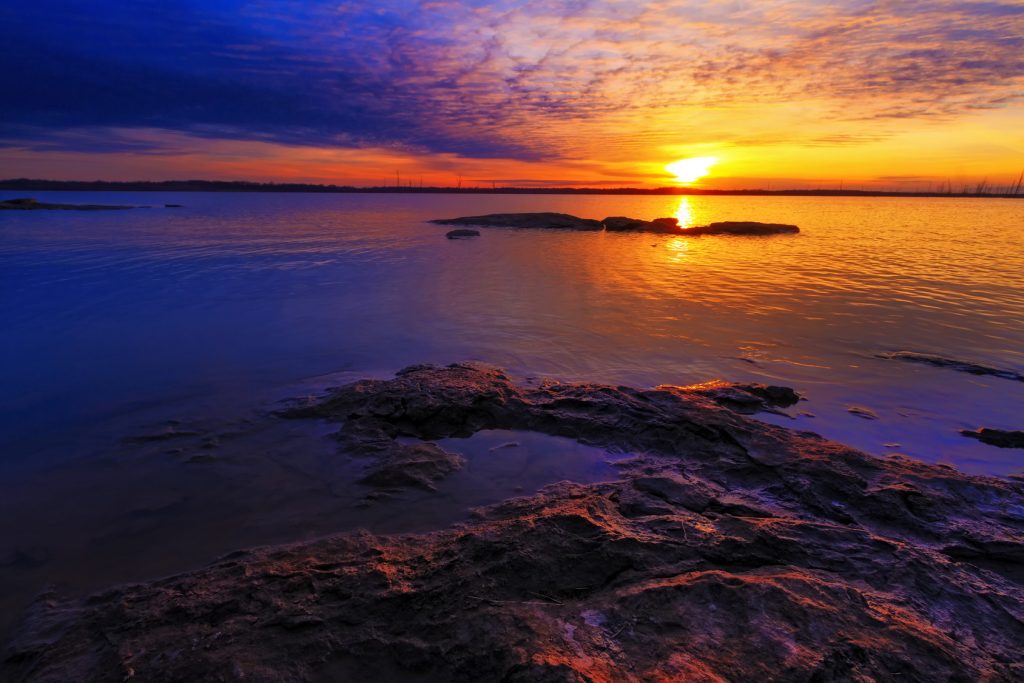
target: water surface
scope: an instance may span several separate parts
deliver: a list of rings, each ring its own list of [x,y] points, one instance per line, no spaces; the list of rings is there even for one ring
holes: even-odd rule
[[[693,383],[718,378],[788,384],[809,399],[779,423],[815,431],[873,453],[903,453],[977,473],[1004,475],[1024,469],[1022,451],[996,449],[958,435],[960,427],[1024,428],[1024,383],[878,359],[873,354],[896,349],[929,352],[1022,370],[1024,361],[1024,202],[993,199],[717,197],[638,197],[109,193],[35,193],[44,202],[150,204],[155,208],[113,212],[0,212],[0,518],[0,578],[26,595],[45,579],[77,588],[187,568],[240,545],[287,540],[358,526],[400,531],[412,522],[387,523],[388,506],[369,516],[349,514],[360,493],[350,484],[360,466],[338,457],[327,425],[264,427],[259,412],[280,399],[355,377],[384,376],[410,363],[478,360],[502,366],[521,378],[544,375],[646,386]],[[760,238],[662,236],[485,229],[479,239],[449,242],[427,219],[480,213],[561,210],[586,217],[674,215],[687,225],[746,219],[799,224],[801,235]],[[529,481],[513,485],[509,472],[476,468],[451,485],[447,500],[410,494],[404,504],[445,511],[423,516],[427,526],[449,523],[459,510],[561,477],[592,477],[594,464],[565,445],[549,444],[541,450],[574,465],[551,473],[534,458]],[[194,440],[134,446],[123,438],[167,428],[170,419],[199,430]],[[879,418],[868,421],[847,411],[852,404],[870,408]]]

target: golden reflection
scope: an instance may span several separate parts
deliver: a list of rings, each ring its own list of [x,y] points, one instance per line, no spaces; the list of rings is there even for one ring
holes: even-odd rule
[[[695,226],[695,219],[693,210],[691,205],[691,201],[689,197],[681,197],[679,205],[675,215],[681,228],[686,229]]]
[[[668,261],[672,263],[681,263],[688,258],[689,243],[687,239],[679,237],[674,237],[667,242],[665,246],[668,251]]]

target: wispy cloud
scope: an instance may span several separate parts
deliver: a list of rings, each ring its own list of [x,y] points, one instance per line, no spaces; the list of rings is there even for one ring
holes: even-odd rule
[[[207,138],[332,148],[385,147],[401,150],[530,161],[603,159],[617,163],[649,153],[653,147],[694,143],[852,145],[875,142],[916,122],[948,119],[1011,105],[1024,94],[1024,7],[1018,2],[954,2],[947,0],[812,1],[660,0],[639,3],[625,0],[381,0],[377,2],[290,2],[283,0],[158,1],[8,0],[0,10],[0,138],[3,144],[40,150],[145,151],[145,142],[116,132],[123,129],[162,129]]]

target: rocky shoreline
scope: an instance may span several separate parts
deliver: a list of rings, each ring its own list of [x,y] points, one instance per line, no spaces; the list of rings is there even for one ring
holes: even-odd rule
[[[794,681],[1014,681],[1024,675],[1024,481],[967,475],[900,456],[877,458],[811,434],[769,425],[749,415],[794,404],[800,398],[789,388],[721,383],[642,390],[619,386],[562,383],[518,384],[497,368],[462,364],[406,368],[390,380],[362,380],[282,411],[282,418],[337,421],[341,446],[367,458],[366,482],[376,494],[409,486],[429,488],[461,464],[431,441],[491,429],[522,429],[571,438],[633,457],[620,461],[618,480],[595,484],[563,483],[477,511],[472,520],[437,533],[395,536],[344,534],[312,542],[234,552],[201,570],[143,584],[118,587],[78,601],[42,595],[0,658],[0,679],[29,681],[182,680],[310,681],[345,680],[430,681]]]

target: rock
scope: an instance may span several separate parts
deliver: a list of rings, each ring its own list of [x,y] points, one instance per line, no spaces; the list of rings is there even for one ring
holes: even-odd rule
[[[430,222],[443,225],[458,225],[542,229],[560,229],[594,231],[604,229],[600,221],[580,218],[571,215],[559,213],[544,212],[535,213],[494,214],[447,219],[438,219]]]
[[[456,229],[446,233],[446,237],[449,239],[463,239],[472,237],[476,237],[480,235],[479,231],[470,229]]]
[[[15,209],[30,210],[38,207],[39,203],[35,198],[15,198],[14,199],[0,200],[0,209]]]
[[[960,430],[960,433],[965,436],[976,439],[984,443],[1002,448],[1024,448],[1024,431],[1012,430],[1002,430],[983,427],[975,430]]]
[[[726,221],[724,222],[713,222],[706,226],[699,226],[683,230],[682,234],[693,235],[730,235],[757,236],[781,234],[792,234],[799,233],[799,227],[794,225],[773,223],[765,223],[750,221]]]
[[[368,473],[362,478],[360,482],[383,489],[405,488],[409,487],[433,490],[435,482],[460,469],[464,464],[464,459],[457,454],[449,452],[432,443],[410,445],[394,444],[377,454],[376,461]]]
[[[1013,370],[998,368],[968,361],[953,359],[933,354],[904,351],[875,354],[875,357],[930,365],[938,367],[943,367],[979,376],[994,376],[1000,378],[1024,382],[1024,374]]]
[[[607,217],[602,222],[608,232],[649,232],[677,234],[683,232],[678,223],[678,218],[660,218],[649,221],[625,217]]]
[[[447,219],[438,219],[429,222],[445,225],[466,225],[490,227],[505,227],[535,229],[562,229],[586,231],[635,232],[693,235],[767,235],[799,232],[799,228],[794,225],[752,222],[718,222],[703,226],[684,229],[679,226],[678,219],[670,217],[655,219],[651,221],[619,216],[607,217],[602,222],[560,213],[515,213],[511,214],[494,214]]]
[[[183,205],[179,204],[164,204],[165,208],[183,208]]]
[[[758,412],[778,412],[776,408],[794,406],[802,397],[789,387],[759,384],[739,384],[717,381],[680,388],[682,390],[710,398],[720,405],[745,414],[752,414]]]
[[[857,405],[852,405],[847,407],[847,411],[852,414],[863,419],[873,420],[877,420],[878,416],[876,412],[868,407]]]
[[[85,211],[130,209],[140,207],[124,205],[106,205],[72,204],[43,203],[33,198],[15,198],[17,199],[0,200],[0,210],[78,210]]]
[[[880,459],[816,436],[764,423],[741,414],[751,403],[732,399],[742,386],[640,389],[584,383],[517,384],[497,368],[461,365],[408,367],[391,379],[355,382],[288,412],[292,418],[317,417],[339,422],[340,437],[375,460],[405,437],[428,439],[469,435],[483,429],[522,429],[569,437],[603,448],[638,454],[620,463],[618,480],[584,485],[566,482],[477,511],[467,522],[441,531],[414,535],[349,534],[232,554],[201,570],[72,600],[47,594],[35,604],[0,656],[0,680],[245,680],[644,681],[1016,681],[1024,669],[1024,480],[978,477],[904,457]]]

